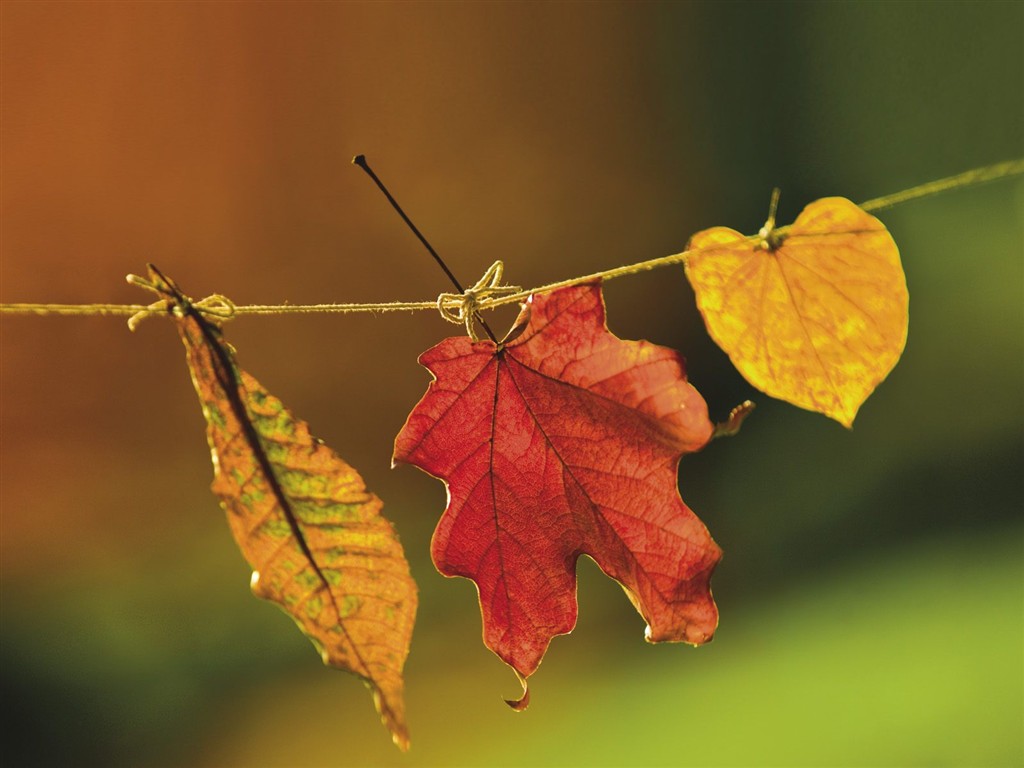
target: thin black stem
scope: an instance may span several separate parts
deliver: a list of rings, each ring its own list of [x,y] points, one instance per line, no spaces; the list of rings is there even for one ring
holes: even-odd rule
[[[380,179],[370,167],[364,155],[355,155],[352,162],[367,173],[402,219],[431,255],[459,292],[464,293],[465,289],[438,254],[407,215]],[[496,337],[479,313],[474,314],[492,342],[498,343]]]

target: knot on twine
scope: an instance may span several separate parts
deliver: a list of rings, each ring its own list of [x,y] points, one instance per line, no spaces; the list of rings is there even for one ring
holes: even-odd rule
[[[196,302],[192,302],[192,306],[205,315],[216,318],[222,321],[230,320],[235,316],[237,309],[235,304],[228,298],[221,294],[212,294]]]
[[[192,300],[181,293],[176,287],[172,288],[168,285],[153,281],[134,275],[127,275],[127,281],[131,284],[147,289],[161,296],[159,300],[139,310],[128,319],[127,323],[129,330],[134,332],[140,323],[148,317],[159,314],[170,314],[177,318],[184,317],[188,307],[192,307],[204,316],[211,317],[223,322],[232,319],[237,311],[236,306],[231,300],[220,294],[213,294],[197,301]],[[168,297],[168,291],[173,291],[172,295]]]
[[[480,339],[475,331],[474,320],[479,310],[487,308],[489,299],[515,294],[522,290],[520,286],[501,285],[503,270],[503,262],[498,260],[491,265],[478,282],[461,293],[441,293],[437,301],[437,310],[445,320],[454,324],[464,325],[471,340],[476,343]]]

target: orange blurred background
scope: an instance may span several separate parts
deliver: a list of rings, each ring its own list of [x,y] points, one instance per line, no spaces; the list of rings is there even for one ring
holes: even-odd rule
[[[456,329],[434,313],[237,318],[226,329],[243,365],[365,476],[399,530],[422,594],[408,677],[413,752],[402,757],[390,744],[361,685],[326,669],[290,621],[247,594],[248,574],[208,487],[211,473],[201,418],[172,327],[157,318],[130,335],[121,318],[2,318],[2,674],[9,707],[3,755],[15,764],[289,765],[746,764],[892,764],[989,748],[995,762],[1021,754],[1020,705],[1019,603],[1013,590],[991,610],[1014,623],[975,653],[998,660],[978,681],[1001,680],[1000,713],[952,748],[921,735],[921,752],[893,748],[980,707],[971,690],[947,691],[951,709],[919,723],[920,701],[865,697],[845,683],[824,687],[815,668],[779,665],[761,631],[790,609],[810,634],[829,622],[785,602],[813,583],[851,584],[937,541],[940,563],[964,541],[1019,541],[1022,356],[1021,182],[1005,182],[903,206],[881,216],[901,246],[910,285],[912,320],[907,357],[865,407],[853,432],[754,393],[707,338],[681,269],[617,279],[605,288],[612,331],[682,349],[716,419],[750,395],[761,405],[740,436],[682,462],[681,491],[727,552],[716,579],[723,629],[708,649],[643,646],[643,621],[592,564],[581,564],[581,627],[557,641],[533,683],[534,705],[523,717],[507,712],[498,697],[518,692],[512,674],[483,647],[472,585],[440,578],[429,563],[429,537],[446,500],[442,485],[408,467],[389,469],[392,440],[429,380],[415,356]],[[351,159],[362,152],[452,269],[468,285],[501,258],[508,282],[529,286],[680,251],[692,232],[718,223],[753,232],[763,223],[772,186],[782,186],[779,222],[789,222],[810,199],[836,194],[860,200],[1024,153],[1024,6],[1012,3],[868,4],[201,3],[3,2],[0,70],[0,296],[4,302],[149,302],[123,279],[152,261],[196,297],[220,292],[239,304],[426,300],[451,286]],[[907,645],[928,680],[968,662]],[[771,720],[779,669],[806,695]],[[703,743],[716,726],[684,727],[714,715],[745,753]],[[947,640],[981,628],[959,608],[949,611]],[[806,740],[823,705],[835,730],[818,745]],[[765,663],[745,681],[720,677],[750,657]],[[629,737],[638,716],[658,739]],[[737,714],[760,697],[759,724]],[[825,669],[839,646],[820,640]],[[804,634],[787,633],[796,654]]]

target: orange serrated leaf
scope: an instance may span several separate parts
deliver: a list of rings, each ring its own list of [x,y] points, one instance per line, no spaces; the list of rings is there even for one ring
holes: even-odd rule
[[[306,423],[293,417],[281,402],[235,364],[233,350],[223,341],[220,329],[203,316],[174,283],[150,266],[151,285],[169,305],[186,348],[189,368],[205,417],[214,470],[213,492],[219,497],[236,541],[253,571],[251,586],[255,596],[280,604],[320,651],[324,663],[356,674],[370,686],[377,707],[396,744],[404,750],[409,743],[404,710],[402,667],[408,654],[418,597],[402,547],[390,523],[380,515],[381,501],[367,490],[360,475],[319,440],[311,436]]]
[[[860,406],[894,367],[901,355],[907,339],[909,296],[897,246],[882,223],[845,198],[834,197],[817,200],[806,207],[790,227],[764,232],[760,238],[750,238],[725,227],[710,228],[691,237],[685,269],[709,333],[749,382],[763,392],[809,410],[819,411],[850,428]]]

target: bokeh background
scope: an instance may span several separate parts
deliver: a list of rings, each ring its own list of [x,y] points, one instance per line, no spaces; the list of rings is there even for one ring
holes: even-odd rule
[[[2,752],[5,765],[266,766],[1020,765],[1024,760],[1022,519],[1024,448],[1024,183],[1010,180],[902,205],[880,214],[901,248],[911,293],[911,330],[904,359],[862,410],[853,430],[754,393],[707,338],[681,268],[610,281],[606,289],[612,331],[681,349],[716,418],[747,396],[760,404],[741,434],[682,461],[680,488],[726,552],[714,582],[722,617],[716,641],[703,648],[645,645],[642,619],[591,562],[580,562],[580,623],[572,635],[556,639],[532,684],[533,705],[517,716],[500,701],[518,690],[513,674],[483,647],[473,585],[440,577],[429,562],[429,537],[446,500],[443,485],[409,467],[389,468],[392,440],[429,380],[415,356],[456,329],[434,315],[241,317],[226,329],[244,365],[363,473],[399,529],[422,594],[407,675],[412,752],[395,750],[359,681],[328,669],[286,616],[248,594],[249,575],[208,487],[211,473],[200,414],[171,324],[151,319],[130,335],[121,318],[2,318]],[[691,232],[720,223],[752,233],[763,223],[771,187],[781,185],[780,223],[816,197],[839,194],[858,201],[1024,153],[1024,5],[1017,3],[30,3],[5,1],[2,11],[2,287],[2,301],[148,302],[123,276],[154,262],[197,297],[220,291],[238,303],[421,300],[450,289],[443,276],[350,158],[363,152],[463,282],[472,283],[495,258],[505,260],[508,282],[529,286],[682,250]]]

